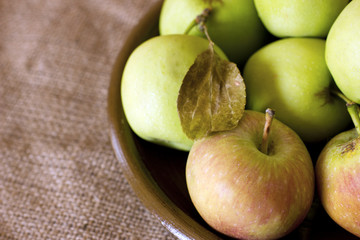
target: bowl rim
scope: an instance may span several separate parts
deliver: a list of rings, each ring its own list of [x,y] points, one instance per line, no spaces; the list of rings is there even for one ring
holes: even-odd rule
[[[163,1],[159,0],[153,4],[139,22],[132,30],[120,50],[113,66],[108,90],[107,107],[107,111],[109,127],[109,135],[112,147],[116,157],[120,163],[123,174],[135,193],[142,203],[161,223],[165,228],[178,238],[183,240],[198,239],[222,239],[214,233],[209,231],[176,206],[161,189],[151,175],[149,171],[141,160],[141,157],[137,151],[130,127],[125,117],[121,103],[120,88],[121,76],[127,60],[133,50],[142,42],[146,39],[147,30],[154,26],[154,19],[160,16]]]

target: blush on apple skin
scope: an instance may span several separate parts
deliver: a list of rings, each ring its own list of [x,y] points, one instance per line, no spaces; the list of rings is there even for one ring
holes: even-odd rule
[[[186,172],[187,182],[191,198],[196,208],[207,223],[218,231],[235,238],[256,239],[273,239],[281,237],[287,234],[297,227],[304,219],[312,203],[315,185],[313,164],[306,148],[298,136],[289,128],[275,119],[272,124],[269,151],[268,155],[259,151],[264,123],[264,114],[251,111],[246,111],[237,128],[225,133],[219,133],[195,142],[190,152]]]
[[[316,164],[316,176],[319,195],[325,210],[334,221],[343,228],[360,238],[360,146],[360,138],[356,138],[356,131],[353,129],[340,134],[330,140],[321,153]]]

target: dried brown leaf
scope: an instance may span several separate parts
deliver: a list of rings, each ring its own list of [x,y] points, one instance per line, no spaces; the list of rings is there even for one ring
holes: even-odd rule
[[[214,50],[213,42],[211,42],[208,49],[199,55],[187,73],[180,88],[177,105],[182,127],[186,135],[191,139],[199,139],[213,132],[229,130],[236,127],[243,114],[246,100],[245,85],[239,70],[235,63],[230,62],[219,57]]]

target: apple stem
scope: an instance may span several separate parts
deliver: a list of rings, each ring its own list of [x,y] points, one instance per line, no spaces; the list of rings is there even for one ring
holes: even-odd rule
[[[273,109],[267,108],[265,114],[265,123],[263,132],[262,141],[260,148],[260,151],[264,153],[264,154],[268,154],[269,137],[270,133],[270,128],[272,123],[273,117],[274,119],[275,112]]]
[[[184,35],[190,34],[189,33],[193,27],[195,27],[198,23],[197,24],[196,19],[192,20],[192,21],[187,28],[184,33]]]
[[[354,124],[355,128],[357,132],[358,136],[360,136],[360,110],[358,105],[354,102],[351,102],[346,104],[347,108],[348,111]]]
[[[209,8],[205,8],[202,12],[202,13],[197,16],[189,25],[185,31],[184,34],[190,34],[188,33],[192,30],[193,26],[194,28],[197,24],[202,32],[203,30],[203,26],[205,26],[205,23],[210,14],[212,10],[212,9],[210,6]]]
[[[358,105],[353,101],[348,98],[343,94],[340,91],[332,89],[331,92],[342,99],[346,102],[346,106],[349,114],[353,122],[358,135],[359,137],[360,135],[360,109]]]
[[[359,137],[360,135],[360,110],[358,105],[354,102],[350,102],[345,104],[349,113],[352,121],[353,121],[356,131]]]
[[[343,94],[337,89],[331,89],[331,93],[340,98],[347,103],[349,103],[354,102],[352,101]]]

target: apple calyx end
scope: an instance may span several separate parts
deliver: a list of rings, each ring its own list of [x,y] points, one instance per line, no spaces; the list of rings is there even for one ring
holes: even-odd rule
[[[341,151],[341,155],[348,154],[346,153],[351,153],[352,151],[356,150],[357,146],[359,146],[360,144],[360,139],[359,137],[354,139],[353,139],[349,142],[347,142],[343,147],[342,145]]]

